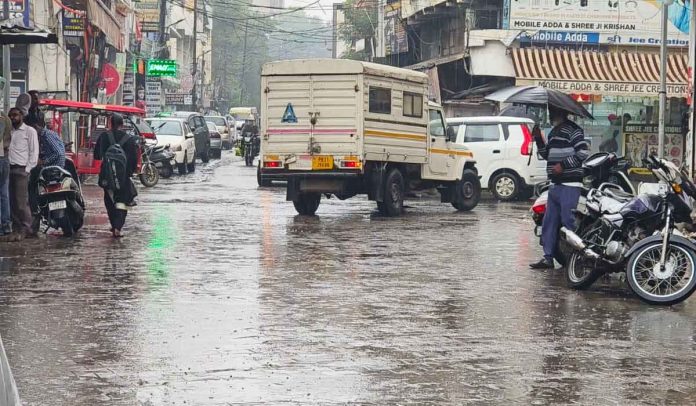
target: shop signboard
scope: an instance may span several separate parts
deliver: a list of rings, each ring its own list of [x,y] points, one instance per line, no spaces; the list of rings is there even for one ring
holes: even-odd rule
[[[176,105],[183,105],[187,103],[185,102],[187,94],[183,93],[168,93],[166,94],[165,95],[165,103],[167,106]]]
[[[31,0],[9,0],[9,10],[10,8],[9,18],[12,22],[12,24],[18,25],[26,27],[31,27],[30,12],[30,6]],[[1,6],[0,8],[0,20],[5,20],[6,18],[3,14]],[[0,2],[0,6],[3,4]]]
[[[625,145],[625,156],[636,166],[641,167],[644,158],[651,154],[657,154],[658,146],[658,125],[628,124],[624,127]],[[684,141],[683,130],[681,126],[665,126],[665,144],[664,157],[674,162],[677,166],[681,165],[684,159]]]
[[[18,80],[12,79],[10,83],[10,105],[14,106],[19,95],[26,92],[26,80]]]
[[[128,71],[124,73],[123,86],[123,103],[126,105],[134,105],[135,87],[135,78],[133,72]]]
[[[523,79],[515,81],[517,85],[533,85],[561,91],[565,93],[579,93],[608,95],[625,96],[655,96],[659,94],[660,83],[613,82],[591,81],[563,80],[548,80],[544,79],[534,80],[526,80]],[[667,83],[667,94],[671,97],[686,97],[688,93],[688,85],[685,83]]]
[[[524,0],[505,0],[505,7],[503,28],[529,32],[532,39],[536,36],[541,41],[555,43],[566,43],[607,44],[660,46],[661,2],[650,0],[608,1]],[[692,0],[676,1],[669,7],[669,46],[688,46],[689,16]]]
[[[166,60],[152,59],[147,61],[146,68],[146,76],[172,77],[177,77],[177,62],[174,60]]]
[[[146,82],[145,95],[145,99],[147,112],[148,116],[152,116],[158,114],[162,109],[162,84],[160,80],[149,80]]]
[[[85,18],[81,16],[64,9],[62,12],[62,17],[63,35],[66,37],[84,37],[85,22]]]
[[[159,23],[160,17],[159,0],[141,0],[135,3],[141,23],[141,32],[159,32]]]

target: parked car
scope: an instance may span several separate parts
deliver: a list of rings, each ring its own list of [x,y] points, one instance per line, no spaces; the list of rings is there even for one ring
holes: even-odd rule
[[[234,144],[236,137],[236,128],[233,122],[229,122],[225,117],[221,116],[205,116],[205,120],[210,123],[213,123],[216,127],[221,136],[222,144],[222,149],[231,149]]]
[[[177,118],[184,119],[194,135],[197,156],[206,164],[210,158],[210,135],[208,127],[203,115],[199,113],[193,112],[177,111],[179,112],[172,112],[169,117],[172,118]]]
[[[194,134],[187,124],[187,120],[180,118],[148,118],[146,120],[156,134],[159,145],[169,145],[171,151],[175,153],[175,160],[178,171],[180,175],[195,171],[196,152],[197,152]]]
[[[210,135],[210,153],[212,158],[217,158],[217,159],[221,158],[222,144],[223,146],[221,133],[219,132],[218,128],[215,124],[211,122],[207,122],[208,127]]]
[[[504,201],[531,197],[534,185],[547,179],[545,161],[540,160],[534,152],[534,144],[532,140],[531,131],[534,124],[532,120],[524,118],[499,116],[484,117],[450,118],[446,120],[449,127],[457,134],[455,142],[463,145],[473,152],[477,168],[481,177],[481,185],[488,188],[496,199]]]

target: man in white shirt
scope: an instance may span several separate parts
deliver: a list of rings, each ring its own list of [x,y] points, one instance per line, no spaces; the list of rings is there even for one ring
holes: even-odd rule
[[[13,233],[6,239],[10,241],[20,241],[31,234],[32,217],[28,199],[28,181],[31,170],[37,165],[39,153],[39,145],[36,130],[23,122],[23,115],[19,108],[12,108],[9,112],[9,116],[12,123],[12,137],[9,150],[10,172],[10,193],[13,227]]]
[[[12,125],[10,119],[4,112],[0,111],[0,144],[0,236],[11,233],[11,218],[9,194],[9,176],[10,166],[8,157],[11,138]]]

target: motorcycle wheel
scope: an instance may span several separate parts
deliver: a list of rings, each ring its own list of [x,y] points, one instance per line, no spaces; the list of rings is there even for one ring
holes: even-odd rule
[[[250,151],[247,150],[247,153],[245,153],[245,162],[246,166],[252,166],[253,164],[253,157]]]
[[[65,237],[69,237],[73,236],[74,232],[73,226],[70,219],[69,213],[66,212],[62,217],[58,219],[58,225],[61,230],[62,230],[63,234]]]
[[[158,183],[159,179],[159,172],[153,163],[148,163],[143,166],[142,172],[139,176],[141,183],[146,187],[153,187]]]
[[[659,266],[662,247],[662,241],[654,241],[634,253],[630,258],[627,265],[627,277],[631,290],[643,301],[650,304],[663,305],[672,305],[686,300],[696,288],[696,253],[688,247],[676,242],[670,242],[666,258],[665,269],[661,270]]]
[[[582,253],[577,252],[573,252],[570,257],[566,269],[566,279],[568,287],[579,290],[588,288],[598,279],[602,276],[604,272],[597,268],[597,262],[585,257]]]

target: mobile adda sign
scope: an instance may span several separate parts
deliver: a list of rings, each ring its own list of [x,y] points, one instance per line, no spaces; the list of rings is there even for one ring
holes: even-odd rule
[[[520,38],[524,41],[558,43],[616,44],[631,45],[660,45],[661,2],[644,0],[610,0],[606,1],[590,0],[504,0],[506,15],[504,19],[504,28],[508,29],[526,31]],[[689,14],[692,0],[676,0],[669,8],[668,46],[688,46],[689,24]]]

